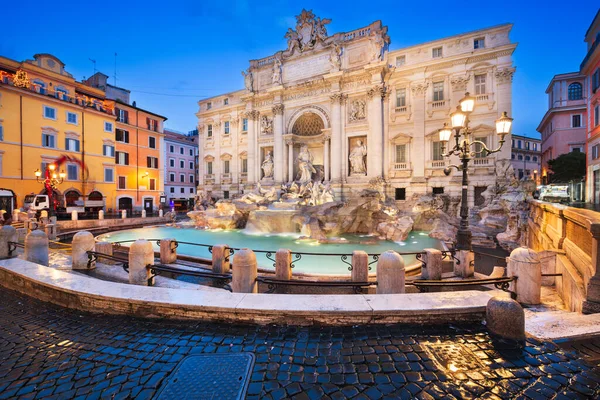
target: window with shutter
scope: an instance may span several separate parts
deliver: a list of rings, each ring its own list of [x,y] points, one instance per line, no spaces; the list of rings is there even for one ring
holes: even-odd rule
[[[486,151],[484,151],[480,153],[478,152],[484,150],[483,146],[481,144],[477,143],[476,142],[475,149],[476,153],[475,158],[484,158],[488,155]],[[475,140],[481,142],[487,146],[487,137],[476,137]]]
[[[406,145],[404,144],[400,144],[402,145],[396,145],[396,163],[405,163],[406,161]]]
[[[441,142],[437,141],[432,143],[432,160],[436,161],[440,161],[443,160],[441,148]]]

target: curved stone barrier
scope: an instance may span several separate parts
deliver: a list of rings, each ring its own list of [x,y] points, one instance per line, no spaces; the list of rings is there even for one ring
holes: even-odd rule
[[[456,322],[479,322],[484,319],[487,303],[492,296],[499,295],[497,291],[467,291],[409,294],[351,295],[328,295],[252,294],[180,289],[160,288],[109,282],[46,267],[17,258],[0,260],[0,285],[46,302],[73,309],[95,313],[129,315],[138,317],[186,319],[267,324],[271,323],[301,325],[321,324],[326,325],[379,324],[402,323],[437,324]]]

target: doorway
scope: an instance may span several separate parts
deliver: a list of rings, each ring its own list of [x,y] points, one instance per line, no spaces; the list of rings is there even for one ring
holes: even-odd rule
[[[131,214],[132,206],[132,200],[133,199],[125,197],[127,198],[120,198],[118,201],[118,209],[121,210],[127,210],[129,215]]]
[[[151,214],[153,211],[153,199],[151,198],[145,198],[144,201],[144,210],[146,211],[147,215]]]

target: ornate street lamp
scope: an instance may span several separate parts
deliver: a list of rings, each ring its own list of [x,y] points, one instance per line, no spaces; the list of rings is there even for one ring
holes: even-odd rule
[[[459,101],[456,111],[450,114],[451,128],[445,123],[443,128],[439,130],[439,138],[442,144],[442,157],[449,157],[456,154],[461,161],[461,165],[450,165],[444,169],[444,174],[449,175],[452,167],[462,172],[462,193],[460,214],[461,220],[457,235],[456,250],[471,250],[471,241],[472,235],[469,229],[468,217],[469,211],[467,203],[468,185],[468,166],[470,159],[480,153],[486,156],[500,151],[505,141],[505,136],[510,133],[513,119],[507,116],[505,111],[496,122],[496,133],[500,137],[499,146],[495,149],[489,149],[485,143],[477,140],[472,140],[469,125],[469,115],[474,109],[476,99],[467,92],[464,98]],[[455,145],[446,152],[445,152],[452,133],[454,129]]]
[[[38,169],[33,173],[36,177],[37,182],[42,183],[44,186],[49,199],[49,216],[52,216],[55,208],[54,198],[53,194],[59,185],[63,183],[66,176],[64,170],[57,174],[56,171],[56,165],[53,163],[49,164],[44,172],[44,178],[42,178],[42,172]]]

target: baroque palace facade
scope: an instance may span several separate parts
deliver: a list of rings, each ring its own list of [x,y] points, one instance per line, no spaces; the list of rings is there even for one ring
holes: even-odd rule
[[[438,132],[467,91],[476,96],[476,108],[469,118],[474,137],[493,147],[498,145],[494,122],[504,110],[511,114],[513,64],[512,55],[517,45],[509,40],[510,23],[391,51],[386,27],[379,21],[351,32],[328,35],[326,26],[331,20],[318,18],[310,11],[303,10],[297,18],[296,29],[287,31],[288,49],[267,57],[251,61],[248,69],[243,72],[245,89],[200,101],[198,114],[200,135],[199,192],[217,198],[230,198],[256,186],[270,187],[293,181],[305,181],[306,163],[311,165],[311,179],[329,181],[337,198],[345,198],[384,180],[387,194],[399,200],[409,199],[414,195],[445,193],[459,195],[461,188],[460,172],[445,176],[443,169],[459,160],[442,158]],[[470,172],[470,203],[494,181],[496,160],[510,160],[510,145],[505,145],[500,153],[472,160]]]

